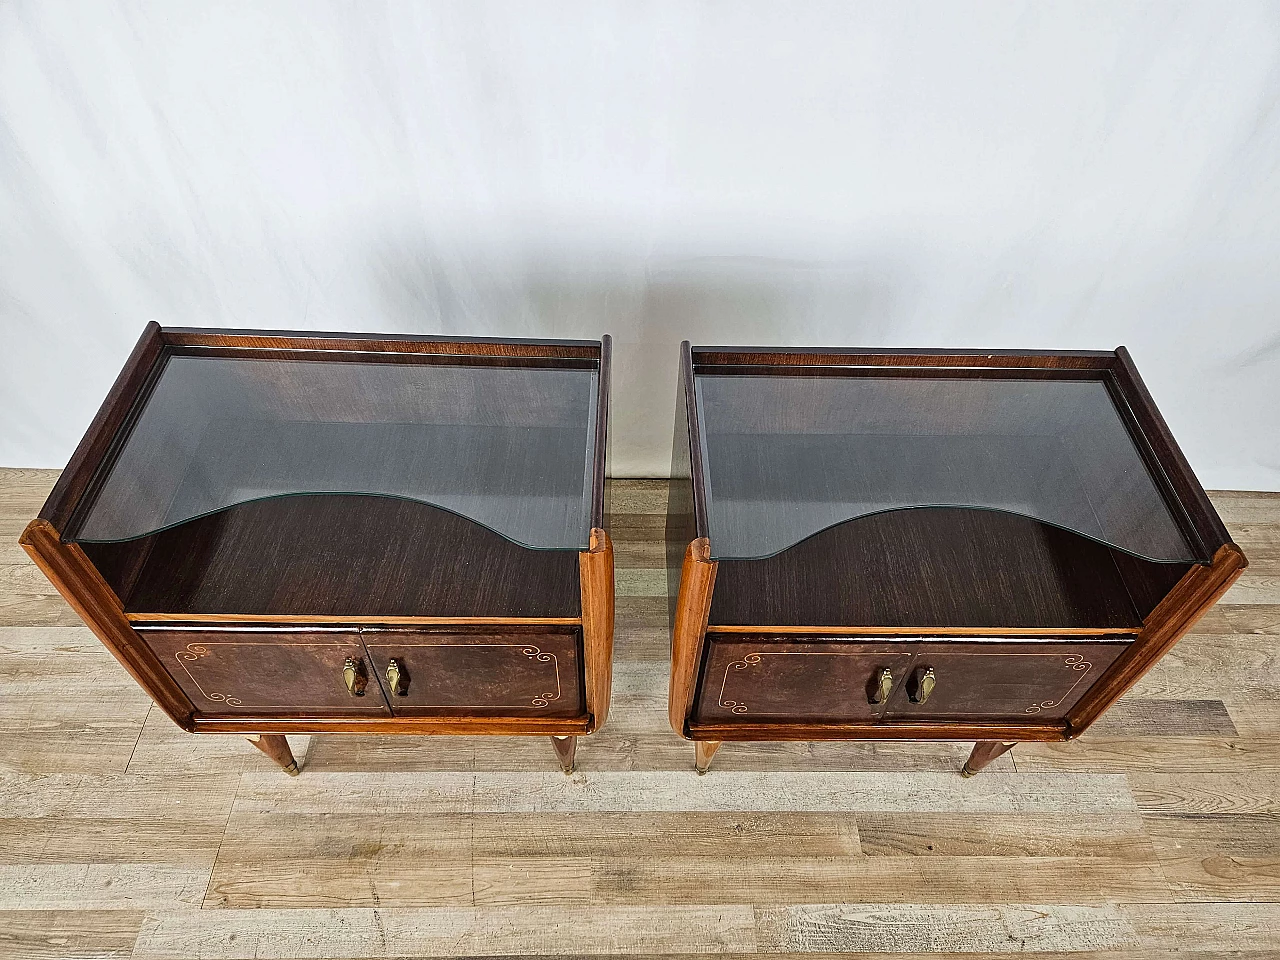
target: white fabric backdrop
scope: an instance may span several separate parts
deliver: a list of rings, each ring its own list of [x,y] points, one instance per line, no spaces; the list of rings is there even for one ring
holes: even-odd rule
[[[616,336],[614,475],[662,475],[668,464],[677,342],[705,343],[1107,348],[1125,342],[1206,486],[1280,490],[1280,6],[1274,3],[621,3],[43,2],[0,3],[0,465],[57,466],[65,462],[144,323],[530,336]]]

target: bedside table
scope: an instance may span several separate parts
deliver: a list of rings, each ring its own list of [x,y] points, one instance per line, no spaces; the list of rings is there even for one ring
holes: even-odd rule
[[[1148,670],[1230,586],[1246,564],[1175,443],[1124,348],[1106,352],[1034,353],[695,347],[683,345],[667,528],[668,582],[672,636],[670,722],[677,733],[696,742],[696,769],[705,773],[720,742],[732,740],[898,739],[978,741],[963,771],[969,776],[1020,741],[1068,740],[1079,735]]]
[[[611,341],[508,341],[355,334],[161,328],[153,322],[146,330],[44,507],[21,537],[26,550],[76,611],[172,720],[191,733],[243,733],[291,774],[297,771],[285,733],[510,734],[551,736],[565,772],[572,771],[576,739],[604,723],[609,705],[614,604],[612,548],[603,524]]]

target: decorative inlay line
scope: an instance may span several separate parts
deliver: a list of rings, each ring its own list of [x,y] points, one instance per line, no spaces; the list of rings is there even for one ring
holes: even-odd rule
[[[748,653],[739,660],[732,661],[726,665],[720,696],[718,701],[719,705],[738,715],[748,712],[747,703],[724,698],[730,669],[741,670],[760,663],[763,656],[781,657],[786,656],[811,656],[910,657],[914,655],[910,652],[896,653],[878,652],[874,655],[862,650],[851,650],[849,651],[786,651],[776,652],[764,651]]]
[[[177,651],[175,655],[184,670],[201,693],[206,699],[215,702],[223,702],[231,706],[238,706],[243,705],[240,699],[216,692],[207,692],[186,666],[186,663],[193,662],[211,653],[204,645],[192,643],[187,645],[186,651]]]
[[[865,651],[786,651],[778,652],[759,651],[746,654],[740,659],[729,662],[726,666],[717,705],[739,715],[749,712],[746,702],[726,698],[726,689],[731,670],[744,670],[749,666],[760,664],[762,656],[873,656]],[[1092,663],[1078,653],[1063,657],[1063,665],[1079,674],[1074,683],[1056,700],[1045,700],[1025,708],[1024,713],[1035,715],[1047,709],[1059,706],[1067,700],[1092,669]],[[995,653],[975,652],[966,654],[970,656],[1020,657],[1045,657],[1044,653],[1022,653],[1003,651]],[[914,654],[891,654],[880,652],[878,656],[914,656]]]
[[[528,646],[521,649],[522,654],[539,662],[553,662],[556,681],[556,689],[554,693],[547,693],[535,698],[531,701],[532,706],[539,707],[546,707],[550,701],[558,700],[560,696],[560,685],[558,667],[558,660],[553,654],[545,653],[535,646]]]
[[[206,624],[213,623],[233,627],[239,624],[258,624],[291,626],[305,628],[319,625],[382,626],[442,626],[465,625],[499,626],[577,626],[581,624],[581,617],[444,617],[375,615],[377,616],[254,614],[209,614],[187,613],[127,612],[126,617],[130,622],[142,625],[161,625],[166,629],[183,629],[182,624]],[[205,629],[201,627],[187,627],[187,629]]]
[[[1024,711],[1029,714],[1037,714],[1044,709],[1058,706],[1067,699],[1091,669],[1092,664],[1084,659],[1082,655],[1072,655],[1065,658],[1063,665],[1079,673],[1075,682],[1057,701],[1049,700],[1027,707]]]
[[[439,644],[414,643],[368,644],[369,648],[439,647],[503,648],[516,649],[531,661],[552,664],[555,676],[555,690],[533,695],[528,703],[505,703],[439,704],[435,706],[454,708],[543,708],[560,699],[562,690],[557,656],[530,644],[459,643]],[[187,665],[213,653],[202,643],[189,643],[186,648],[175,652],[175,658],[202,696],[212,702],[224,703],[230,706],[244,706],[240,699],[218,692],[206,691]],[[286,647],[355,647],[359,650],[360,644],[327,642],[309,643],[230,641],[211,641],[212,646],[262,646],[275,648]],[[273,704],[250,706],[267,708],[279,705]],[[326,709],[343,709],[343,707],[326,707]]]
[[[560,699],[562,692],[557,656],[543,651],[535,645],[527,644],[455,643],[442,644],[421,643],[367,644],[368,649],[395,649],[429,647],[452,648],[464,647],[481,648],[502,648],[519,649],[520,653],[531,660],[544,663],[552,663],[555,674],[555,691],[542,693],[533,696],[529,703],[491,703],[453,704],[435,704],[434,706],[453,708],[539,708],[546,707],[552,702]],[[421,706],[433,706],[429,704],[417,704]]]
[[[201,643],[188,643],[186,649],[175,652],[175,658],[202,696],[211,702],[224,703],[230,706],[245,706],[241,699],[218,692],[206,691],[187,665],[213,654],[206,645]],[[327,642],[317,643],[303,643],[228,641],[211,641],[212,646],[251,646],[284,647],[356,647],[356,644]],[[277,704],[249,705],[253,708],[268,708],[280,706]],[[325,709],[345,709],[341,707],[328,707]]]

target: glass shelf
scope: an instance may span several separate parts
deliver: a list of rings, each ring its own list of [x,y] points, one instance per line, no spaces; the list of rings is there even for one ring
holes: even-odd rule
[[[1144,559],[1173,562],[1199,561],[1157,486],[1102,379],[919,377],[859,371],[859,375],[733,375],[696,372],[696,393],[703,448],[709,540],[715,559],[760,559],[774,555],[838,523],[874,514],[916,507],[962,507],[1023,515],[1076,533]]]
[[[429,504],[470,518],[525,548],[581,550],[589,544],[598,367],[258,359],[170,356],[96,495],[71,528],[74,542],[116,542],[141,537],[244,503],[294,495],[346,493],[395,497]]]

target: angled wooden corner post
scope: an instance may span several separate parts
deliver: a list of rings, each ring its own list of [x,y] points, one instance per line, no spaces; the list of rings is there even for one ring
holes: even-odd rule
[[[1149,456],[1161,465],[1168,498],[1176,502],[1185,520],[1184,529],[1200,556],[1211,562],[1192,565],[1175,585],[1145,617],[1135,642],[1067,716],[1066,739],[1078,737],[1111,705],[1133,687],[1225,593],[1248,565],[1246,556],[1234,542],[1172,434],[1124,345],[1116,348],[1110,372],[1119,399],[1136,424]]]
[[[672,633],[672,656],[669,695],[669,718],[673,730],[682,737],[689,739],[687,724],[693,705],[699,667],[709,617],[717,565],[711,558],[709,539],[699,538],[690,543],[685,553]]]
[[[612,545],[606,530],[599,528],[592,528],[589,550],[579,553],[582,600],[582,621],[587,710],[591,717],[588,733],[599,729],[606,721],[610,704],[612,656],[614,632],[614,562]]]
[[[191,732],[194,706],[137,636],[126,617],[121,602],[77,544],[62,542],[56,528],[45,519],[37,518],[29,523],[20,539],[20,543],[44,575],[110,652],[141,685],[152,694],[155,701],[176,724]]]
[[[1136,641],[1068,715],[1067,739],[1073,739],[1083,733],[1103,712],[1137,683],[1195,624],[1222,596],[1239,577],[1247,566],[1247,558],[1236,544],[1228,542],[1216,549],[1211,565],[1194,565],[1145,619]]]
[[[27,524],[19,543],[50,582],[125,669],[153,695],[153,699],[177,725],[191,731],[194,706],[144,644],[140,643],[124,612],[123,604],[77,543],[63,541],[75,513],[92,486],[115,437],[163,365],[165,344],[160,326],[153,321],[147,324],[89,427],[54,486],[37,518]]]
[[[586,710],[589,715],[587,732],[598,730],[606,721],[610,705],[615,611],[614,557],[612,544],[606,529],[606,452],[609,436],[612,337],[603,335],[601,341],[591,485],[591,525],[588,549],[579,554]],[[561,743],[556,746],[565,772],[572,772],[574,755]]]

